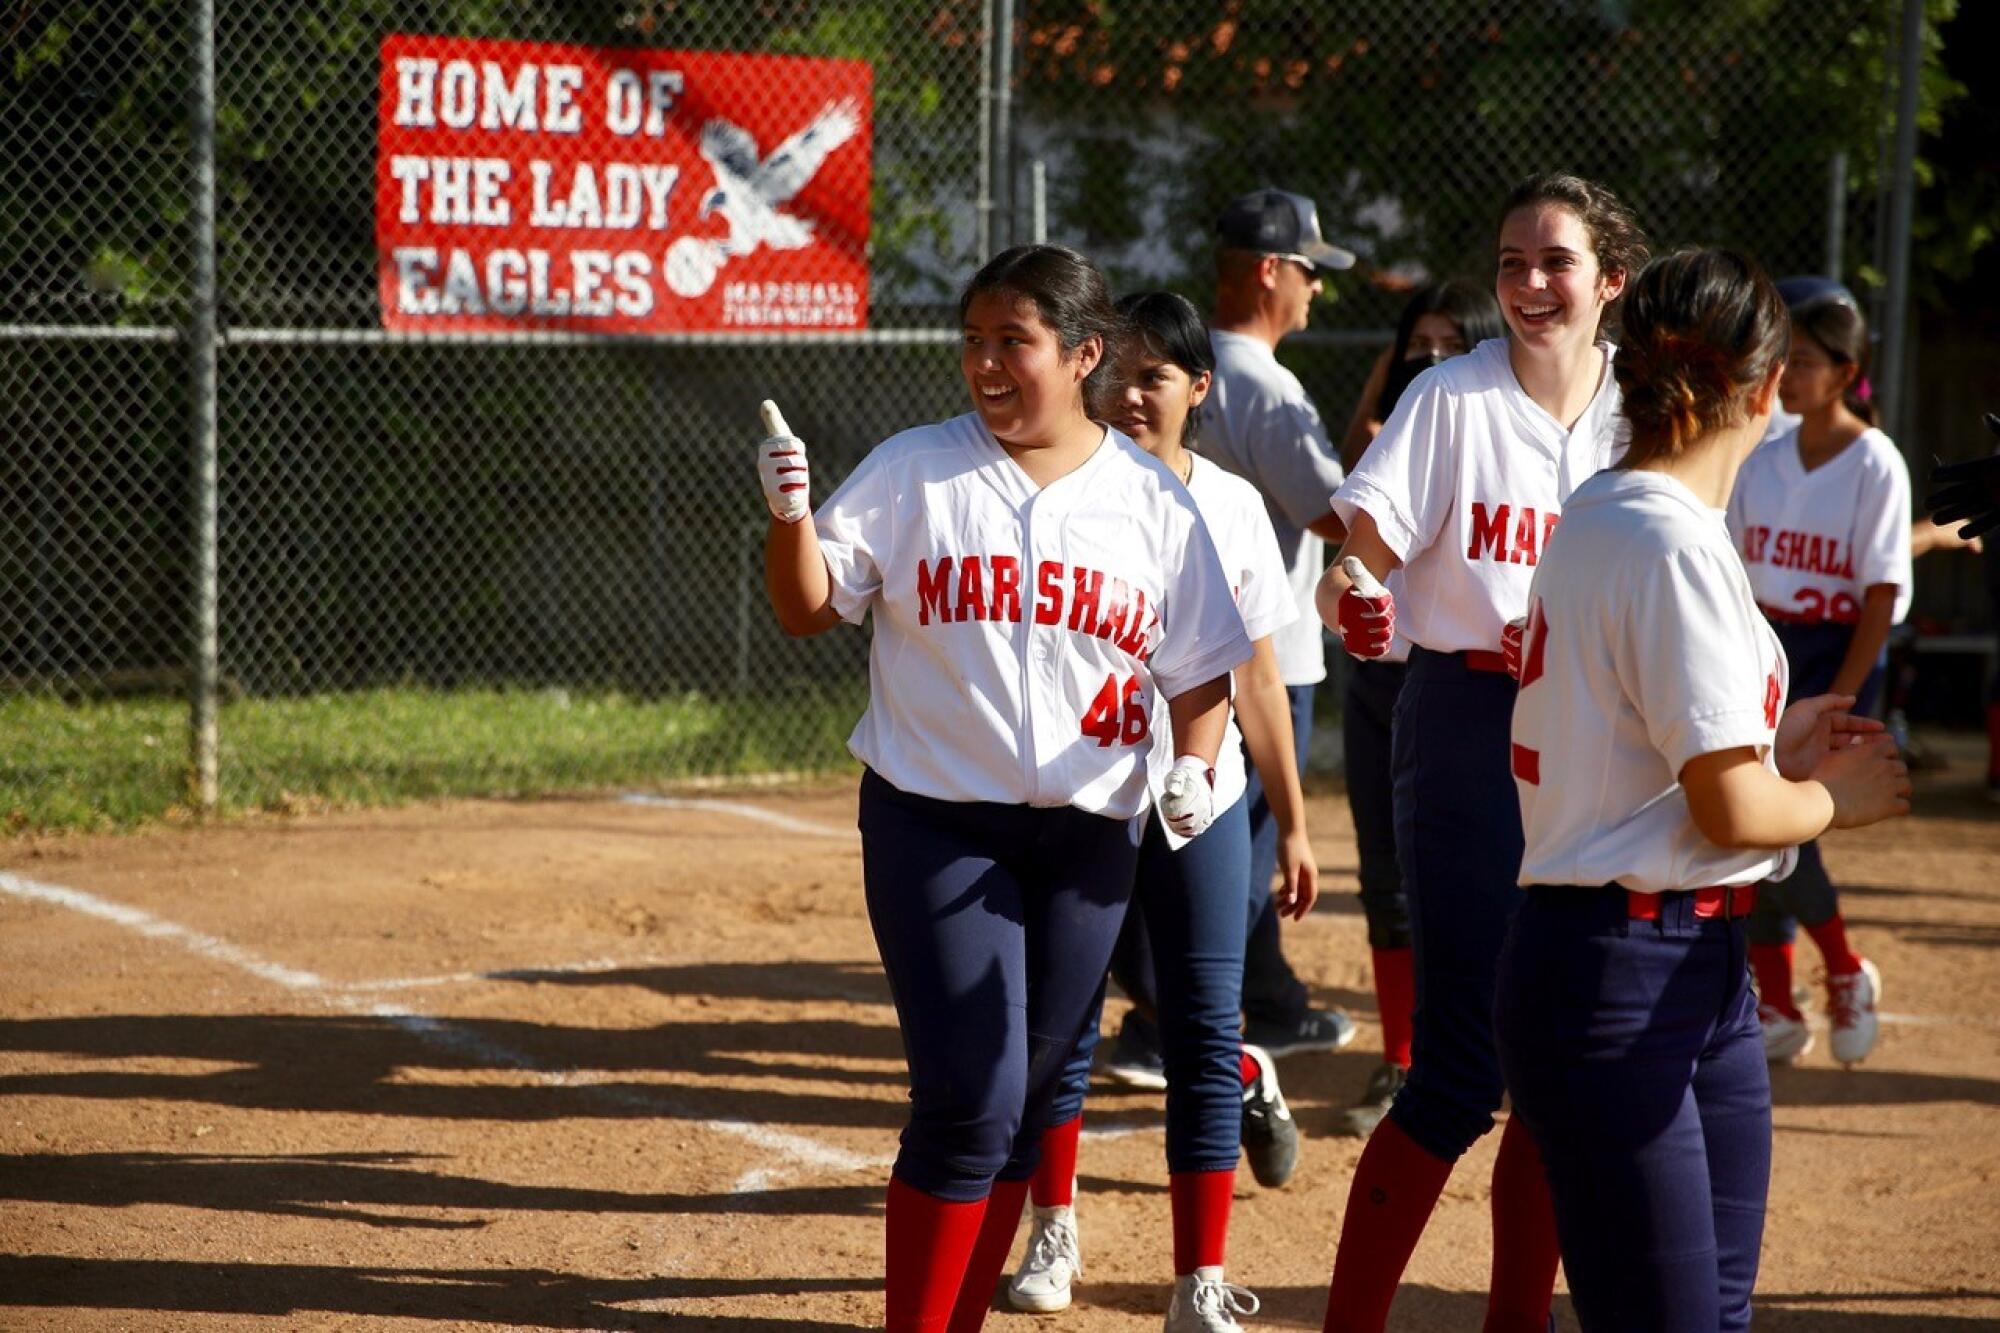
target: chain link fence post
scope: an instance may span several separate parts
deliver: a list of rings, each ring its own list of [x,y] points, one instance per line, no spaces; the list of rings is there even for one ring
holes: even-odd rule
[[[218,356],[215,25],[214,0],[192,0],[192,78],[190,84],[190,206],[191,282],[187,326],[187,351],[190,381],[190,637],[188,680],[190,711],[190,798],[198,812],[212,813],[219,800],[218,465]]]

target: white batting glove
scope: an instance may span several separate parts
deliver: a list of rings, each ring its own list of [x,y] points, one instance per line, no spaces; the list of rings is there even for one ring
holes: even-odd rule
[[[758,467],[767,507],[775,519],[787,523],[796,523],[810,514],[809,473],[804,443],[791,433],[775,402],[766,399],[759,408],[767,438],[759,446]]]
[[[1190,839],[1198,836],[1214,821],[1213,792],[1214,770],[1200,758],[1189,754],[1179,757],[1164,779],[1160,804],[1161,813],[1167,824],[1178,836]]]

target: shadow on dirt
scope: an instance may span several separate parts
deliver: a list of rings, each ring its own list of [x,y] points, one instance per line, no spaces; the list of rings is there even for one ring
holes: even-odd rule
[[[1835,1312],[1809,1307],[1836,1302],[1847,1304],[1949,1299],[1990,1300],[2000,1297],[1993,1291],[1963,1291],[1955,1293],[1900,1293],[1878,1296],[1843,1293],[1760,1293],[1754,1300],[1754,1322],[1757,1329],[1822,1333],[1893,1333],[1897,1330],[1952,1330],[1991,1329],[1992,1320],[1967,1316],[1900,1313],[1894,1310]],[[1486,1312],[1483,1294],[1447,1291],[1406,1283],[1398,1291],[1391,1313],[1390,1326],[1402,1331],[1478,1329]],[[1325,1286],[1256,1288],[1262,1305],[1258,1324],[1317,1327],[1325,1316],[1327,1292]],[[1164,1313],[1167,1292],[1164,1285],[1091,1283],[1079,1288],[1077,1306],[1106,1308],[1156,1317]],[[1579,1327],[1566,1297],[1556,1298],[1555,1326],[1564,1333],[1571,1333]]]
[[[301,1265],[89,1259],[40,1255],[0,1255],[0,1306],[130,1311],[190,1312],[281,1317],[320,1313],[433,1320],[453,1324],[480,1322],[540,1329],[658,1329],[664,1326],[736,1331],[757,1329],[844,1330],[855,1325],[797,1318],[691,1317],[660,1308],[660,1302],[870,1290],[880,1284],[870,1279],[834,1278],[725,1279],[666,1277],[610,1280],[528,1268],[499,1269],[347,1268]]]
[[[223,1066],[193,1071],[88,1068],[0,1075],[0,1095],[180,1101],[270,1110],[326,1111],[418,1117],[535,1121],[564,1118],[731,1120],[778,1126],[839,1126],[893,1129],[903,1123],[901,1048],[894,1026],[815,1018],[669,1023],[650,1028],[589,1028],[511,1020],[311,1015],[115,1015],[74,1018],[0,1020],[0,1050],[124,1060],[188,1060]],[[687,1074],[796,1079],[881,1088],[874,1097],[779,1087],[690,1083]],[[619,1073],[682,1076],[671,1080],[614,1077]]]
[[[386,1229],[456,1231],[482,1228],[508,1212],[539,1211],[654,1217],[677,1215],[867,1215],[879,1212],[884,1191],[880,1182],[839,1187],[779,1188],[741,1193],[654,1193],[506,1183],[423,1168],[449,1159],[433,1154],[363,1153],[268,1155],[101,1153],[0,1155],[0,1200],[102,1207],[157,1205],[350,1222]]]

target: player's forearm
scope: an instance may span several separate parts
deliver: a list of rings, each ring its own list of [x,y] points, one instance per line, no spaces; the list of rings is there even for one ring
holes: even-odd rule
[[[1745,749],[1697,757],[1684,768],[1680,778],[1692,819],[1704,837],[1719,847],[1739,849],[1782,849],[1818,837],[1831,824],[1836,810],[1828,788],[1817,780],[1790,781],[1766,769],[1751,750]]]
[[[1324,625],[1339,634],[1338,602],[1350,583],[1340,565],[1349,556],[1357,556],[1377,579],[1383,579],[1402,563],[1382,537],[1372,517],[1364,510],[1357,509],[1353,522],[1335,560],[1328,565],[1315,589],[1315,607]]]
[[[1865,592],[1861,613],[1848,649],[1827,692],[1835,694],[1856,695],[1878,660],[1891,626],[1897,589],[1892,583],[1870,586]]]
[[[1229,703],[1229,675],[1225,674],[1196,686],[1170,699],[1168,705],[1176,757],[1190,755],[1201,759],[1205,766],[1213,768],[1225,732]]]
[[[1270,639],[1266,637],[1255,642],[1252,660],[1237,670],[1233,706],[1249,757],[1261,778],[1269,805],[1282,837],[1303,828],[1303,796],[1297,764],[1289,695],[1280,676]]]
[[[780,626],[792,636],[805,636],[822,632],[839,618],[830,605],[831,578],[810,517],[790,524],[773,518],[768,526],[765,543],[765,583],[767,595]]]

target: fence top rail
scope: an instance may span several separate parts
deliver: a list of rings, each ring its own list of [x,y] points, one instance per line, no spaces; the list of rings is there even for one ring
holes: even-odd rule
[[[219,344],[248,346],[302,344],[361,346],[596,346],[634,345],[760,347],[951,345],[959,341],[960,331],[946,328],[896,328],[825,332],[764,332],[696,331],[665,333],[610,334],[557,330],[445,333],[358,329],[329,329],[246,326],[219,330]],[[174,326],[0,324],[0,341],[105,341],[178,342],[185,332]],[[1394,338],[1393,329],[1315,329],[1288,337],[1289,345],[1331,347],[1378,347]]]

